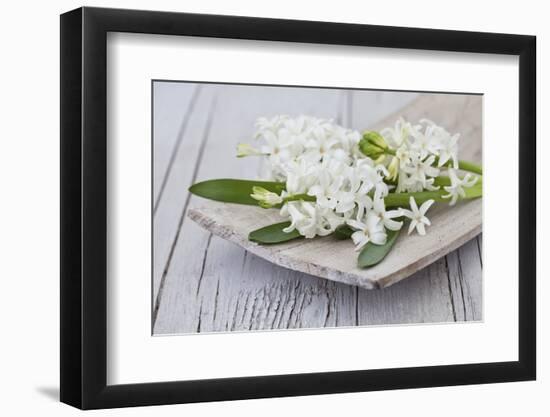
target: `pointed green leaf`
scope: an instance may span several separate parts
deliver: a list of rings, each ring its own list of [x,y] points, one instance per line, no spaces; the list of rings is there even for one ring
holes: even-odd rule
[[[258,181],[234,179],[215,179],[201,182],[192,185],[189,189],[190,192],[198,196],[209,199],[218,201],[241,204],[252,205],[258,205],[258,202],[251,197],[252,191],[252,187],[257,186],[279,194],[285,189],[285,184],[278,182]]]
[[[385,245],[376,245],[369,243],[362,249],[358,257],[358,265],[360,268],[364,268],[373,266],[382,261],[392,248],[397,239],[399,235],[400,230],[396,231],[387,230],[387,239]]]
[[[286,242],[294,239],[302,237],[297,230],[287,233],[282,230],[289,226],[291,222],[283,222],[274,224],[253,231],[248,235],[249,240],[255,242],[263,244],[273,244]]]

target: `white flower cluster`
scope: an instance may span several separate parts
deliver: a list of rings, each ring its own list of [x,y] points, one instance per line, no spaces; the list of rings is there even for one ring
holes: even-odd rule
[[[255,137],[262,141],[262,145],[258,148],[243,144],[238,146],[238,156],[264,155],[268,163],[268,180],[285,182],[287,188],[279,195],[259,187],[254,187],[252,196],[264,207],[282,206],[281,215],[289,219],[290,225],[284,232],[297,231],[306,238],[331,234],[337,227],[346,224],[356,231],[351,236],[358,250],[370,242],[380,245],[385,244],[387,237],[386,230],[399,230],[404,223],[395,218],[406,217],[411,219],[409,233],[415,229],[421,234],[425,233],[425,226],[430,224],[425,215],[433,200],[426,201],[419,209],[411,196],[410,209],[386,210],[384,199],[394,185],[388,185],[384,180],[398,181],[395,192],[412,192],[438,189],[434,182],[442,167],[450,160],[454,166],[450,170],[451,186],[445,187],[453,204],[459,196],[464,196],[464,188],[472,185],[470,177],[459,178],[453,170],[458,167],[457,150],[458,135],[452,136],[442,128],[428,121],[414,126],[400,119],[394,127],[381,132],[389,147],[395,149],[395,155],[388,157],[384,155],[374,160],[361,152],[359,148],[361,134],[357,131],[344,128],[329,120],[306,116],[294,118],[287,116],[277,116],[272,118],[259,118]]]
[[[462,180],[456,173],[459,167],[458,156],[458,141],[460,134],[451,135],[448,131],[429,120],[422,118],[417,126],[410,123],[401,118],[395,124],[394,128],[385,128],[380,132],[391,148],[395,149],[395,155],[391,157],[388,167],[389,179],[397,181],[396,192],[413,192],[438,190],[439,186],[434,185],[435,179],[440,173],[442,168],[446,168],[451,181],[451,186],[443,187],[448,193],[445,198],[451,198],[451,205],[455,204],[458,198],[465,196],[464,187],[471,187],[477,182],[477,178],[468,173]]]
[[[248,148],[251,152],[266,155],[268,162],[267,176],[271,179],[284,181],[287,177],[288,163],[294,163],[310,165],[330,160],[334,160],[349,164],[353,158],[361,156],[357,146],[361,137],[359,132],[342,127],[328,120],[307,116],[301,116],[294,118],[281,114],[270,119],[264,118],[259,118],[256,123],[256,132],[255,137],[262,140],[263,144],[258,151]]]
[[[337,227],[348,223],[362,228],[361,237],[355,234],[353,239],[361,247],[369,241],[379,244],[385,243],[386,237],[385,228],[399,229],[403,224],[392,219],[400,215],[400,211],[385,211],[383,198],[388,194],[389,189],[383,178],[389,173],[382,164],[376,165],[371,158],[365,157],[359,150],[358,146],[361,136],[358,131],[347,129],[328,120],[305,116],[294,118],[286,116],[277,116],[271,119],[261,118],[257,121],[256,137],[264,142],[258,150],[246,144],[238,147],[239,156],[254,155],[266,155],[269,165],[269,179],[286,182],[286,190],[280,195],[255,187],[253,195],[265,207],[283,203],[280,214],[292,221],[286,232],[296,230],[307,238],[327,235],[334,232]],[[296,195],[306,197],[293,200]]]

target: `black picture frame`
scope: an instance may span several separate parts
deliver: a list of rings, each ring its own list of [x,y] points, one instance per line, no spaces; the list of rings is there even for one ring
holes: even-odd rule
[[[82,409],[104,408],[351,392],[533,380],[536,376],[536,90],[536,40],[534,36],[302,21],[148,11],[93,8],[84,7],[61,15],[61,351],[61,401]],[[107,297],[107,180],[106,41],[108,32],[120,32],[328,44],[515,55],[519,57],[519,294],[519,361],[403,368],[234,378],[121,385],[107,385],[106,301]]]

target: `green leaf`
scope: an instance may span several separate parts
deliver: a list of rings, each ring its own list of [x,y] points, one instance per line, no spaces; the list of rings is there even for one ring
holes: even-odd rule
[[[252,191],[252,187],[256,186],[261,187],[269,191],[279,194],[285,189],[285,184],[278,182],[259,181],[232,179],[215,179],[201,182],[192,185],[189,189],[190,192],[198,196],[209,199],[218,201],[241,204],[252,205],[258,206],[258,202],[251,197]]]
[[[358,267],[363,268],[370,267],[375,265],[384,259],[386,255],[390,252],[399,235],[400,230],[396,231],[387,230],[387,239],[385,245],[376,245],[371,243],[367,243],[360,253],[358,257]]]
[[[354,231],[349,226],[345,225],[342,225],[337,227],[333,234],[336,239],[341,240],[349,239],[353,233]]]
[[[282,230],[289,226],[290,222],[286,222],[278,223],[267,226],[253,231],[249,233],[248,239],[251,241],[263,244],[274,244],[286,242],[294,239],[302,237],[297,230],[287,233]]]

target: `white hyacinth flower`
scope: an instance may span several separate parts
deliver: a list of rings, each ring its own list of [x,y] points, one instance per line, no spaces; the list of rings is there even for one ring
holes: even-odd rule
[[[385,196],[389,193],[387,184],[384,181],[384,177],[388,176],[389,174],[386,168],[382,164],[374,166],[372,160],[365,158],[357,162],[357,167],[355,171],[355,175],[364,182],[358,192],[363,194],[374,190],[376,195]]]
[[[377,245],[382,245],[386,243],[387,236],[383,225],[375,214],[369,214],[364,221],[360,219],[354,220],[348,220],[346,223],[356,231],[350,236],[356,246],[355,250],[360,251],[367,243],[371,242]]]
[[[380,131],[380,133],[386,140],[391,147],[397,148],[401,146],[405,142],[406,142],[413,132],[416,133],[419,127],[412,125],[401,117],[395,123],[394,128],[385,128]]]
[[[281,210],[281,215],[290,218],[291,224],[282,230],[287,233],[297,230],[300,234],[306,238],[312,238],[318,235],[325,236],[333,232],[339,225],[343,224],[343,218],[338,216],[331,210],[322,209],[312,202],[296,201],[292,201],[285,204]]]
[[[398,148],[395,153],[396,159],[397,157],[400,163],[399,167],[402,168],[408,164],[410,164],[412,159],[414,155],[414,153],[408,146],[404,145]]]
[[[410,165],[405,166],[403,170],[410,175],[410,179],[419,182],[424,188],[428,177],[435,177],[439,175],[440,170],[436,167],[432,166],[435,161],[435,155],[431,155],[424,160],[422,160],[420,156],[411,161]]]
[[[411,196],[409,201],[411,210],[406,209],[402,209],[402,214],[406,217],[410,219],[410,223],[408,233],[409,234],[416,228],[417,232],[421,235],[426,235],[425,226],[431,225],[430,221],[425,215],[428,210],[434,202],[434,200],[428,200],[423,203],[419,208],[416,203],[415,199]]]
[[[277,132],[283,126],[285,121],[290,118],[286,115],[279,115],[271,118],[261,117],[256,120],[256,128],[257,128],[255,136],[257,138],[261,138],[264,133],[268,131],[273,132]]]
[[[317,181],[318,175],[318,165],[311,164],[304,160],[292,161],[283,166],[286,176],[286,190],[290,195],[306,193],[311,186]]]
[[[412,134],[414,139],[411,144],[410,149],[416,151],[420,155],[420,159],[425,159],[428,155],[432,155],[437,152],[439,141],[437,136],[435,135],[436,131],[434,126],[428,126],[423,133],[420,129],[416,131]]]
[[[452,161],[454,169],[458,169],[458,140],[460,136],[459,134],[452,135],[444,128],[435,124],[433,121],[426,119],[421,119],[420,122],[426,125],[426,131],[425,135],[430,137],[430,139],[432,146],[431,153],[438,155],[439,160],[438,163],[438,167],[444,166],[448,161]]]
[[[299,162],[304,160],[313,166],[319,163],[334,159],[349,165],[356,159],[365,157],[358,151],[358,145],[360,138],[359,132],[342,127],[329,120],[306,116],[301,116],[293,118],[284,115],[271,118],[259,118],[256,123],[256,131],[255,136],[264,142],[259,151],[263,154],[269,154],[267,165],[263,167],[265,177],[270,180],[285,181],[287,176],[285,165],[289,162]],[[249,148],[247,152],[253,152]]]
[[[346,217],[345,215],[339,215],[335,213],[332,209],[328,209],[318,208],[317,230],[317,234],[321,236],[325,236],[334,232],[336,229],[338,227],[345,223]]]
[[[305,144],[306,151],[305,156],[308,160],[317,162],[322,161],[333,153],[336,149],[338,142],[336,138],[332,136],[330,131],[325,128],[320,126],[317,126],[312,129],[312,133],[309,137]]]
[[[285,204],[281,210],[281,215],[290,217],[291,224],[286,228],[283,229],[284,232],[289,233],[296,229],[303,236],[307,238],[312,238],[316,236],[317,227],[316,222],[316,215],[315,204],[307,202],[297,201],[293,201]]]
[[[316,202],[320,207],[325,208],[334,209],[337,204],[337,196],[343,183],[343,179],[340,175],[333,178],[330,172],[322,169],[318,176],[319,180],[318,184],[311,186],[306,194],[316,197]]]
[[[270,156],[270,159],[275,159],[284,161],[290,159],[291,155],[291,147],[292,143],[291,138],[285,135],[280,135],[276,132],[266,131],[263,136],[265,143],[261,148],[261,152],[265,154]]]
[[[456,134],[452,136],[446,134],[444,138],[440,141],[438,149],[438,153],[439,157],[438,166],[441,167],[447,163],[447,162],[452,160],[453,168],[458,169],[459,165],[458,160],[458,140],[460,135]]]
[[[395,231],[400,230],[404,223],[392,219],[403,216],[401,209],[396,210],[392,210],[386,211],[384,200],[381,198],[373,200],[372,213],[378,217],[385,228],[389,230]]]
[[[361,212],[366,209],[370,209],[372,206],[372,200],[364,190],[363,188],[363,184],[357,176],[352,175],[348,180],[347,188],[340,191],[337,196],[338,201],[335,210],[337,213],[341,213],[348,216],[356,207],[359,212]]]
[[[455,205],[459,197],[464,198],[466,195],[464,188],[469,188],[476,184],[478,177],[468,173],[461,179],[458,176],[455,169],[449,169],[448,172],[451,182],[451,186],[444,186],[444,190],[448,192],[448,194],[443,196],[443,198],[451,198],[450,205]]]

